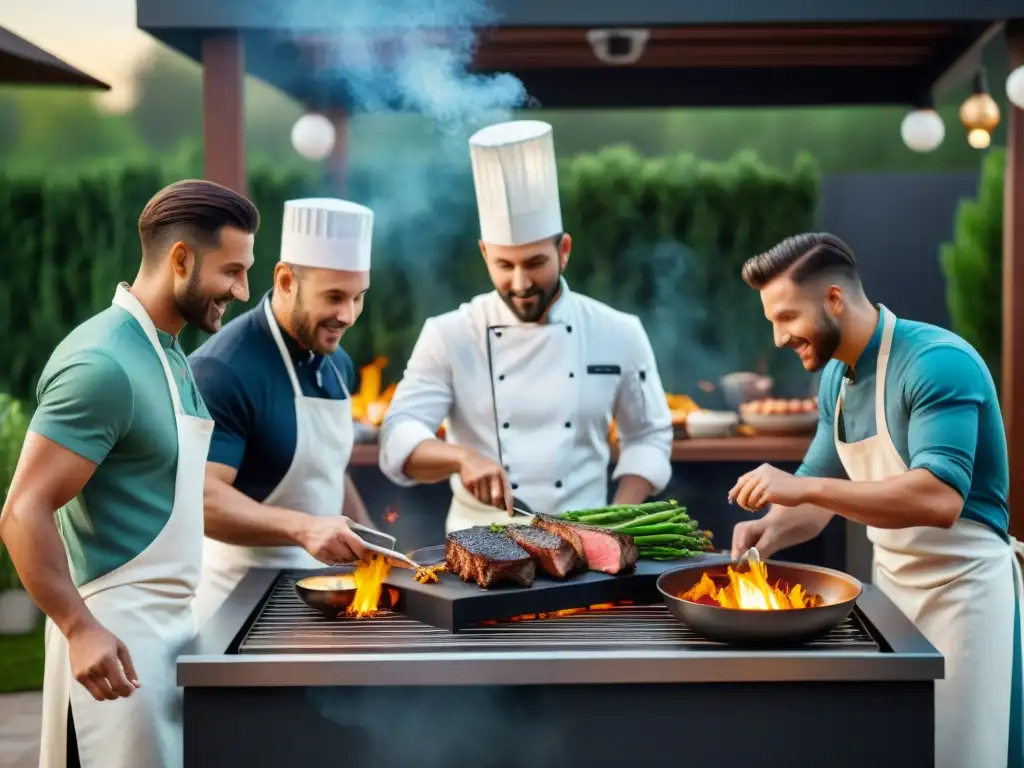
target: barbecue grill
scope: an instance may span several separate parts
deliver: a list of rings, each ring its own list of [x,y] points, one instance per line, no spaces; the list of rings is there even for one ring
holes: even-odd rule
[[[455,634],[390,611],[365,619],[329,620],[299,600],[293,585],[299,573],[252,570],[178,660],[178,680],[184,688],[185,764],[191,768],[231,765],[304,767],[355,761],[432,766],[560,766],[575,764],[665,766],[704,760],[707,764],[781,766],[933,765],[933,682],[944,674],[942,657],[878,589],[867,584],[851,615],[828,634],[799,647],[779,651],[738,648],[707,641],[676,620],[660,602],[466,628]]]

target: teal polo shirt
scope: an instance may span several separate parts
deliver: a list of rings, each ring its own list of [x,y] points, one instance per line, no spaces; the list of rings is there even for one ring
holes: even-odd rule
[[[1008,461],[1005,434],[995,384],[985,363],[971,345],[952,332],[933,325],[897,318],[884,388],[886,421],[892,442],[909,469],[926,469],[958,492],[965,501],[961,517],[988,525],[1008,541]],[[839,433],[841,441],[852,443],[877,435],[875,414],[876,368],[882,334],[881,312],[874,334],[852,370],[839,360],[831,360],[822,371],[819,390],[819,422],[816,433],[797,475],[838,478],[847,478],[834,444],[833,418],[843,376],[848,376]]]
[[[79,588],[125,564],[150,545],[168,521],[173,507],[178,454],[176,417],[163,366],[144,330],[129,312],[115,304],[75,328],[54,350],[42,373],[37,389],[38,405],[28,428],[98,465],[80,494],[57,512],[57,523],[69,555],[72,579]],[[184,410],[190,415],[209,419],[209,414],[193,382],[184,353],[174,336],[156,331],[173,373]]]

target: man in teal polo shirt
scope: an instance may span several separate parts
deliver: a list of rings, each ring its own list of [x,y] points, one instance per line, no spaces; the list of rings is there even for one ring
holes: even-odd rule
[[[35,411],[0,521],[0,534],[29,593],[47,615],[41,768],[178,768],[182,767],[181,694],[175,679],[175,658],[196,630],[191,604],[199,581],[203,535],[203,475],[213,424],[192,379],[176,335],[187,322],[216,333],[228,303],[248,296],[247,279],[259,216],[253,204],[236,193],[207,181],[183,181],[164,189],[149,202],[139,220],[143,262],[134,283],[118,285],[112,305],[74,329],[55,350],[41,374]]]
[[[759,292],[778,345],[796,350],[806,370],[821,371],[818,431],[795,476],[766,464],[742,476],[729,493],[729,500],[752,512],[772,505],[765,517],[736,525],[733,541],[734,556],[755,545],[762,557],[817,536],[834,514],[865,525],[874,550],[874,581],[945,657],[945,678],[936,683],[935,765],[944,768],[1017,768],[1024,765],[1020,615],[1021,575],[1009,535],[1007,448],[996,390],[986,364],[966,341],[941,327],[896,318],[885,306],[872,304],[864,294],[853,253],[840,239],[828,234],[804,234],[786,240],[743,265],[743,280]]]

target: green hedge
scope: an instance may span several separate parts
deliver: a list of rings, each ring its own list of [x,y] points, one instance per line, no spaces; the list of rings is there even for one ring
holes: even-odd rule
[[[956,212],[953,240],[940,248],[940,262],[947,281],[947,304],[950,312],[952,329],[975,347],[987,364],[999,387],[1000,383],[1002,330],[1002,280],[1005,150],[998,148],[988,152],[982,167],[977,198],[961,201]]]
[[[813,161],[802,156],[791,169],[767,168],[747,153],[720,164],[702,162],[689,154],[646,160],[627,148],[613,147],[594,155],[577,156],[560,163],[561,195],[566,229],[574,236],[574,251],[566,276],[573,288],[644,317],[668,388],[693,393],[697,381],[764,361],[778,377],[789,356],[771,356],[772,342],[757,296],[743,285],[738,272],[743,259],[792,233],[811,229],[816,216],[818,173]],[[112,166],[73,177],[0,176],[0,232],[4,233],[5,280],[0,284],[0,327],[5,353],[0,360],[0,389],[33,404],[37,377],[52,349],[74,325],[110,304],[116,282],[134,278],[138,263],[136,219],[147,199],[167,181],[199,173],[196,156],[163,165]],[[431,168],[416,168],[416,176],[385,178],[354,166],[348,181],[349,194],[377,210],[372,287],[362,319],[346,336],[345,347],[360,366],[380,353],[392,361],[384,377],[397,380],[426,316],[449,309],[489,287],[477,246],[478,228],[469,169],[436,168],[437,184],[412,196],[412,184],[431,178]],[[249,189],[265,221],[257,242],[257,263],[250,276],[251,302],[232,308],[232,315],[254,304],[268,287],[278,252],[283,201],[291,197],[330,191],[316,173],[253,167]],[[183,341],[188,350],[199,340],[187,334]]]
[[[28,425],[28,418],[21,404],[8,396],[0,394],[0,509],[2,509],[18,460]],[[18,586],[19,580],[4,546],[0,542],[0,591]]]

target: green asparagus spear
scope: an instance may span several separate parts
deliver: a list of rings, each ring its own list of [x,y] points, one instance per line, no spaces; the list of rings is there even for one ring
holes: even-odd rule
[[[680,545],[687,546],[695,543],[699,543],[700,539],[689,536],[670,534],[662,534],[660,535],[638,536],[634,537],[634,541],[638,546],[657,545]]]
[[[618,532],[633,536],[661,534],[692,535],[696,536],[694,532],[699,524],[695,522],[685,523],[675,523],[669,521],[661,523],[616,529]]]
[[[621,531],[626,528],[638,527],[644,525],[650,525],[663,522],[667,522],[677,514],[677,510],[668,510],[654,513],[620,523],[615,525],[607,526],[610,530]]]
[[[603,508],[570,512],[565,515],[566,519],[587,524],[606,525],[612,523],[626,522],[653,513],[678,509],[678,504],[672,500],[664,502],[653,502],[636,505],[619,505]]]

